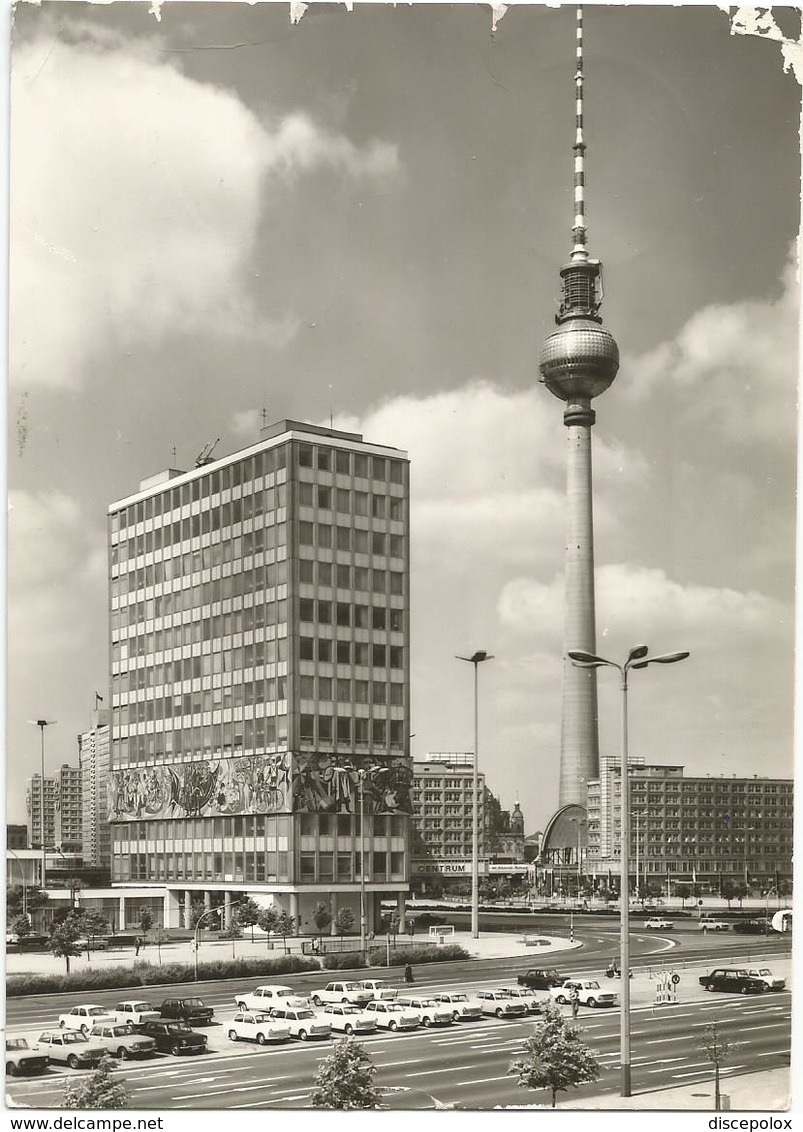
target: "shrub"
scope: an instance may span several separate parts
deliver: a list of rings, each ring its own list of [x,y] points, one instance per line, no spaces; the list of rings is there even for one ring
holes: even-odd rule
[[[432,945],[415,945],[391,947],[390,954],[390,960],[391,966],[403,966],[409,964],[418,964],[454,960],[471,959],[470,955],[462,946],[454,944],[440,946]],[[386,946],[375,946],[370,949],[369,956],[370,965],[385,966],[387,958],[387,951]]]
[[[328,954],[324,955],[322,960],[324,968],[331,970],[365,968],[366,962],[363,953],[356,951]]]

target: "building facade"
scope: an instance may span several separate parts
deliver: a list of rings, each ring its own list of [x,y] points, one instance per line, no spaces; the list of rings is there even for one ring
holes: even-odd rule
[[[719,892],[724,882],[764,891],[792,877],[793,814],[793,780],[757,777],[685,776],[682,765],[648,765],[641,759],[630,762],[631,814],[630,860],[640,883],[666,889],[667,881],[700,885],[700,891]],[[600,777],[589,782],[587,798],[588,846],[579,868],[584,875],[599,878],[619,868],[621,806],[620,760],[616,757],[602,757]]]
[[[402,914],[408,884],[412,770],[409,757],[409,466],[405,452],[364,442],[360,435],[285,420],[262,430],[258,444],[187,472],[168,471],[142,483],[138,492],[109,506],[111,721],[109,804],[113,882],[128,884],[154,883],[169,889],[168,926],[185,924],[194,900],[225,907],[245,894],[288,910],[305,931],[317,902],[358,910],[362,857],[369,927],[378,920],[380,898],[396,897]]]
[[[29,844],[28,838],[29,834],[27,825],[23,824],[7,824],[7,849],[27,849]]]
[[[91,728],[78,736],[79,765],[81,773],[83,860],[85,865],[106,869],[110,867],[110,839],[108,819],[108,798],[110,743],[109,713],[106,708],[94,711]]]
[[[31,847],[56,847],[67,853],[81,853],[82,845],[81,781],[80,769],[64,764],[54,776],[45,776],[43,792],[41,775],[37,773],[26,781],[26,801],[28,842]]]
[[[417,850],[413,865],[414,872],[432,872],[435,862],[449,864],[472,859],[473,787],[473,753],[438,752],[429,754],[426,759],[413,762],[412,801]],[[486,797],[485,775],[478,771],[479,850],[481,859],[486,855],[485,801]]]

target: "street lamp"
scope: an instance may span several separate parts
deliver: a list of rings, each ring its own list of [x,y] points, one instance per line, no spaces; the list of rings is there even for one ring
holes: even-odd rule
[[[620,952],[621,986],[620,1043],[621,1095],[628,1098],[631,1094],[630,1011],[629,886],[630,813],[628,750],[628,730],[627,699],[629,670],[646,668],[653,663],[669,664],[686,659],[690,655],[687,651],[648,657],[648,646],[641,645],[631,648],[623,666],[585,651],[570,650],[567,655],[575,666],[589,668],[607,666],[618,669],[622,677],[621,756],[621,796],[620,801],[621,815],[620,846],[621,868],[620,895]]]
[[[470,657],[458,656],[454,658],[470,663],[474,666],[474,747],[472,789],[473,793],[472,812],[472,886],[471,909],[471,929],[473,938],[479,938],[479,824],[478,801],[478,668],[480,663],[494,658],[485,651],[477,651]]]
[[[53,720],[38,719],[27,721],[32,725],[39,727],[41,739],[41,770],[40,793],[40,820],[42,860],[41,869],[41,886],[43,890],[46,883],[46,850],[45,827],[45,728],[58,722]]]
[[[356,769],[359,782],[360,848],[360,945],[361,953],[365,954],[366,944],[366,928],[367,924],[366,907],[365,862],[365,828],[364,785],[365,779],[374,767]],[[333,770],[348,774],[356,768],[335,766]]]
[[[199,961],[198,957],[199,949],[199,934],[202,923],[207,917],[214,916],[222,916],[225,911],[223,907],[214,907],[206,910],[200,914],[196,923],[194,933],[194,978],[197,983],[199,976]],[[246,901],[247,897],[244,897],[233,902],[227,907],[231,908]]]
[[[568,820],[576,825],[577,839],[576,855],[577,873],[577,898],[579,901],[580,895],[582,873],[581,827],[587,826],[587,820],[576,817],[570,817]]]
[[[14,850],[9,848],[7,851],[19,866],[22,883],[22,914],[27,920],[27,882],[23,863],[17,855]]]

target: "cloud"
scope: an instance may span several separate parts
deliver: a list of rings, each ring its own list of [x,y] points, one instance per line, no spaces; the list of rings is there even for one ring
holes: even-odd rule
[[[86,381],[88,366],[103,353],[150,346],[171,334],[248,338],[279,349],[291,341],[301,324],[293,311],[263,312],[254,307],[248,288],[248,261],[270,192],[323,168],[344,179],[378,178],[398,168],[396,148],[379,140],[361,148],[296,112],[276,121],[261,120],[227,90],[194,81],[143,45],[79,28],[72,42],[43,34],[15,49],[12,74],[11,271],[11,379],[24,386],[77,387]]]
[[[624,360],[623,366],[636,377],[623,385],[623,395],[642,402],[665,386],[679,393],[691,392],[685,416],[720,432],[736,443],[753,444],[795,435],[797,422],[796,391],[798,368],[800,294],[797,273],[797,250],[794,246],[783,271],[777,298],[708,305],[690,318],[673,340],[665,342],[638,358]]]

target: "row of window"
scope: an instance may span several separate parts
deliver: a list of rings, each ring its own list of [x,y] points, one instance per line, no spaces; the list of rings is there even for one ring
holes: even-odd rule
[[[304,675],[300,676],[300,696],[301,700],[335,701],[339,703],[349,703],[404,706],[404,684],[400,682],[388,684],[382,681],[352,680],[350,678]]]
[[[327,638],[316,638],[301,636],[299,640],[299,659],[305,661],[334,662],[338,664],[352,664],[357,667],[404,669],[404,648],[400,646],[340,640],[333,641]]]
[[[235,756],[258,753],[270,753],[288,748],[288,718],[285,714],[216,724],[186,726],[179,729],[175,720],[173,730],[113,737],[112,767],[136,766],[155,761],[202,760],[223,756]]]
[[[277,617],[276,602],[222,616],[230,618],[230,631],[215,637],[203,636],[204,621],[200,619],[191,623],[140,634],[112,643],[112,665],[123,664],[131,658],[165,654],[175,649],[195,646],[196,650],[203,644],[269,628],[275,623],[262,619],[271,616]],[[275,651],[268,646],[275,645],[276,660],[283,661],[288,659],[287,625],[279,623],[276,627],[276,637],[254,642],[254,649],[261,643],[265,644],[264,655],[266,663],[273,663],[266,658]],[[236,649],[220,651],[222,671],[234,671],[236,658],[230,656],[227,661],[225,654],[240,651]],[[237,667],[243,667],[241,662]]]
[[[217,680],[209,672],[218,673],[227,653],[211,653],[157,665],[150,669],[136,669],[112,678],[113,707],[140,702],[173,701],[175,706],[184,703],[182,689],[166,690],[165,685],[178,685],[185,681],[200,680],[200,684],[191,690],[193,706],[193,712],[234,705],[287,698],[287,678],[283,675],[249,679],[243,675],[254,665],[254,651],[259,646],[245,646],[242,650],[242,664],[239,670],[228,671]],[[399,682],[388,685],[384,682],[322,676],[301,675],[299,689],[301,699],[347,703],[404,705],[404,685]],[[156,694],[149,700],[137,693],[150,691]],[[263,661],[258,659],[256,667],[262,667]]]
[[[299,545],[357,553],[404,558],[404,543],[401,535],[341,526],[336,526],[320,521],[315,523],[301,519],[298,524],[298,533]]]
[[[334,743],[345,745],[384,747],[388,744],[394,749],[403,749],[405,736],[405,720],[377,718],[353,718],[346,716],[337,716],[335,720],[331,715],[301,713],[300,718],[299,742],[303,744],[330,746]]]
[[[224,542],[218,542],[188,550],[171,558],[164,558],[160,561],[147,562],[120,574],[111,581],[111,598],[123,598],[128,594],[137,594],[140,598],[145,596],[138,591],[183,579],[188,584],[200,584],[202,571],[209,571],[231,564],[228,573],[235,574],[276,563],[276,583],[287,581],[287,574],[285,541],[278,541],[283,537],[286,541],[286,525],[282,524],[276,528],[276,548],[263,552],[264,558],[257,554],[253,560],[243,561],[243,536],[234,537]],[[266,584],[269,588],[272,584],[266,571]],[[174,585],[170,589],[175,591],[178,587]]]
[[[319,510],[333,510],[339,514],[354,515],[362,517],[396,521],[402,521],[404,517],[404,502],[401,496],[368,493],[301,481],[298,486],[298,501],[301,506],[315,506]]]
[[[252,521],[254,530],[272,526],[286,518],[286,486],[282,485],[277,489],[272,488],[181,517],[177,515],[139,534],[113,541],[111,545],[112,563],[124,563],[147,553],[158,553],[194,539],[220,532],[220,541],[243,532],[239,527]]]
[[[299,856],[299,874],[298,879],[300,883],[330,882],[335,881],[342,883],[351,882],[359,879],[362,853],[319,852],[315,853],[301,852]],[[401,852],[366,852],[364,856],[365,862],[365,881],[370,882],[393,880],[403,881],[405,877],[405,854]]]
[[[126,609],[122,608],[111,614],[111,637],[132,638],[145,629],[161,629],[148,623],[164,619],[163,629],[174,629],[195,625],[188,642],[208,641],[242,631],[258,629],[286,622],[288,618],[287,598],[275,599],[276,591],[261,591],[253,595],[254,601],[249,600],[251,595],[219,598],[195,604],[192,597],[196,594],[200,598],[203,587],[197,586],[180,593],[148,599]],[[221,608],[223,600],[229,602],[229,613],[211,612],[214,606]],[[217,580],[232,582],[231,578]],[[122,632],[131,627],[133,632]],[[212,592],[219,594],[220,587]]]
[[[360,814],[331,814],[303,813],[297,817],[299,835],[305,836],[317,836],[360,837]],[[383,837],[399,837],[404,835],[407,825],[407,819],[400,815],[366,815],[365,822],[366,836]]]
[[[289,854],[285,852],[247,852],[232,853],[230,872],[222,872],[222,859],[216,864],[215,855],[207,852],[147,853],[112,854],[112,881],[174,881],[178,880],[195,881],[199,880],[249,882],[290,882]]]
[[[389,479],[391,483],[403,484],[404,480],[405,463],[400,460],[392,459],[304,443],[298,443],[297,466],[303,468],[316,468],[320,471],[334,472],[340,475],[352,475],[356,478],[371,479],[381,481]]]
[[[382,605],[369,606],[339,601],[335,603],[328,600],[317,600],[301,597],[299,601],[299,618],[301,622],[330,625],[333,621],[338,627],[395,631],[402,632],[404,625],[404,613],[402,609],[394,608],[389,609]]]

